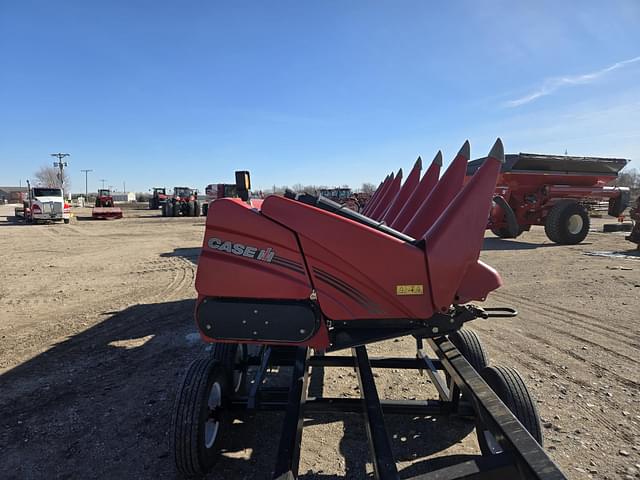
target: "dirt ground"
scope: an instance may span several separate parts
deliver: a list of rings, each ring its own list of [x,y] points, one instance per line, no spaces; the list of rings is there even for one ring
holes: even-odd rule
[[[158,212],[127,210],[122,221],[79,220],[68,225],[14,225],[0,218],[0,478],[66,478],[176,478],[167,438],[176,384],[192,359],[205,349],[197,337],[192,317],[196,263],[203,234],[204,218],[161,218]],[[473,322],[472,327],[480,334],[494,364],[514,365],[523,375],[537,400],[544,424],[545,447],[570,478],[638,478],[640,464],[640,256],[626,258],[587,256],[584,252],[632,250],[621,234],[593,233],[579,246],[556,246],[547,240],[541,227],[536,227],[516,240],[500,240],[487,233],[482,259],[500,271],[506,285],[490,297],[487,306],[515,306],[521,314],[515,319]],[[307,480],[360,479],[371,475],[365,430],[360,415],[323,416],[306,419],[299,478]],[[386,419],[402,478],[407,478],[443,464],[441,456],[449,453],[459,459],[478,453],[473,426],[461,420],[390,416]],[[282,415],[262,413],[236,421],[228,437],[227,451],[210,479],[270,479]],[[376,381],[382,398],[426,398],[434,396],[434,386],[416,372],[378,370]],[[355,373],[344,368],[325,371],[324,393],[328,395],[358,396]],[[406,339],[373,345],[370,354],[415,355],[412,341]]]

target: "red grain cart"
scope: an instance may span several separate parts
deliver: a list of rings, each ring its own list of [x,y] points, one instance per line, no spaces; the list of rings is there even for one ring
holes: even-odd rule
[[[609,200],[608,214],[616,218],[627,208],[629,201],[629,188],[609,186],[617,177],[620,170],[627,164],[628,160],[616,158],[581,157],[520,153],[506,155],[498,180],[493,204],[487,228],[500,238],[515,238],[535,224],[544,226],[546,234],[551,241],[560,244],[576,244],[582,242],[588,233],[590,225],[588,209],[589,203]],[[481,158],[468,163],[467,179],[471,178],[486,159]]]

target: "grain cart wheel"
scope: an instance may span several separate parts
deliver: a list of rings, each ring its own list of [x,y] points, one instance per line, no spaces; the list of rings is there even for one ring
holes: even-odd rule
[[[550,211],[546,218],[545,225],[545,232],[548,238],[554,242],[560,244],[577,244],[583,241],[588,233],[590,225],[590,219],[586,208],[582,205],[572,200],[562,200],[555,205]]]
[[[246,344],[233,344],[218,343],[214,345],[212,357],[219,361],[227,373],[229,389],[230,394],[236,394],[242,391],[245,387],[247,374],[247,367],[248,349]]]
[[[502,366],[486,367],[480,374],[485,381],[537,442],[542,446],[543,440],[540,420],[535,401],[528,390],[521,376],[514,368]],[[488,429],[479,424],[476,428],[479,444],[483,455],[490,455],[500,453],[502,449]]]
[[[194,215],[192,215],[197,217],[200,216],[200,205],[198,201],[194,201]]]
[[[177,395],[173,414],[171,437],[177,471],[186,477],[203,476],[214,466],[219,454],[219,441],[227,424],[227,416],[224,411],[224,400],[228,390],[227,373],[221,364],[214,358],[198,358],[190,365]]]
[[[481,343],[479,336],[472,330],[465,328],[461,329],[448,335],[449,339],[459,351],[462,355],[471,365],[477,372],[480,372],[489,365],[488,355]],[[453,385],[450,376],[445,372],[445,376],[450,389]]]
[[[195,213],[195,202],[193,201],[189,201],[188,204],[188,216],[193,217]]]
[[[207,204],[206,202],[202,204],[202,214],[203,216],[207,216],[208,210],[208,202]]]

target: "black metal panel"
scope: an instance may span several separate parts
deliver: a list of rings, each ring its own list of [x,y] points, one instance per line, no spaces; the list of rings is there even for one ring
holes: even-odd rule
[[[278,342],[303,342],[311,338],[316,331],[320,323],[319,313],[313,304],[309,301],[273,300],[205,298],[201,303],[196,314],[198,325],[205,335],[211,338],[223,340]]]

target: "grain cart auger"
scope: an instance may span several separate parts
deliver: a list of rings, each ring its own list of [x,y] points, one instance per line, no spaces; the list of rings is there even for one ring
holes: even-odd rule
[[[516,369],[488,365],[488,358],[476,334],[463,325],[471,320],[515,316],[511,308],[482,308],[467,302],[484,299],[502,283],[499,273],[478,259],[498,173],[504,157],[499,139],[481,168],[463,188],[459,165],[469,160],[469,147],[466,143],[441,180],[432,186],[411,220],[412,236],[323,198],[305,194],[267,197],[258,208],[241,199],[224,198],[211,202],[196,278],[197,299],[194,318],[203,341],[214,344],[211,355],[192,362],[177,394],[171,434],[177,470],[185,476],[202,475],[213,468],[219,451],[225,446],[225,428],[233,428],[230,420],[241,411],[281,410],[285,412],[271,479],[297,479],[304,417],[319,412],[338,414],[362,413],[366,426],[376,479],[399,479],[399,474],[385,427],[384,413],[429,416],[465,415],[475,418],[481,454],[468,461],[413,477],[423,479],[486,478],[565,478],[543,450],[540,422],[535,404]],[[380,400],[372,368],[388,368],[426,371],[439,391],[437,400]],[[361,398],[335,398],[308,394],[309,373],[328,367],[356,368]],[[411,335],[416,341],[417,355],[400,358],[368,358],[366,344]],[[285,375],[285,366],[293,367],[288,388],[272,387],[266,375]],[[385,212],[403,188],[394,186],[377,212]],[[351,348],[351,356],[336,356],[329,353]],[[414,190],[421,182],[412,179]]]

